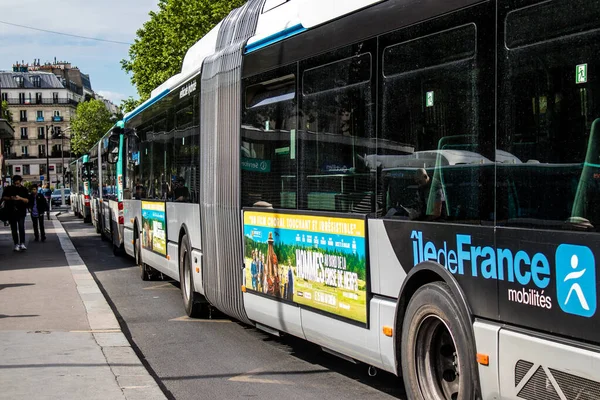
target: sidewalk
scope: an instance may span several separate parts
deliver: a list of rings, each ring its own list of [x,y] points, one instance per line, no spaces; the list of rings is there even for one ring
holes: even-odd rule
[[[13,252],[13,245],[9,227],[0,226],[0,399],[104,399],[152,400],[165,398],[155,381],[148,373],[121,332],[117,320],[57,218],[53,217],[52,221],[45,220],[47,239],[46,243],[34,242],[31,221],[27,220],[27,250],[20,253]]]

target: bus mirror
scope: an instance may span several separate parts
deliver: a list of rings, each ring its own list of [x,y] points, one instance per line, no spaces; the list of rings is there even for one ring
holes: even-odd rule
[[[118,147],[114,147],[107,155],[107,162],[110,164],[115,164],[118,162],[119,156],[119,149]]]
[[[118,145],[120,141],[121,132],[120,134],[121,129],[117,128],[114,128],[109,138],[109,143],[112,145]]]

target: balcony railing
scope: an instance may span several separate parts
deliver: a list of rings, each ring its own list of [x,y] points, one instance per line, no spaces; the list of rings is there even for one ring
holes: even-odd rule
[[[12,98],[8,97],[7,101],[9,105],[57,105],[55,104],[64,105],[72,105],[76,106],[78,103],[76,100],[64,98],[52,98],[34,99]]]
[[[20,118],[20,122],[27,122],[28,121],[26,117],[24,118]]]
[[[62,122],[64,119],[64,117],[62,116],[53,116],[52,119],[53,122]]]
[[[44,117],[37,117],[36,120],[36,122],[44,122]]]

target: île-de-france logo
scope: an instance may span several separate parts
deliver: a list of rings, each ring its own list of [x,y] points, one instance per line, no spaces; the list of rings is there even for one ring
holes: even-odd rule
[[[597,305],[596,280],[596,276],[595,271],[596,267],[594,255],[588,247],[576,245],[562,244],[557,248],[556,255],[556,272],[557,300],[562,310],[567,313],[584,317],[591,317],[595,314]]]

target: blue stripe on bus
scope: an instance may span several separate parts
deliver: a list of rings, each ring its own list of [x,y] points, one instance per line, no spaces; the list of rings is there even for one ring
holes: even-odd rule
[[[281,31],[258,40],[257,41],[247,45],[245,49],[245,53],[247,54],[269,45],[280,41],[292,36],[303,32],[307,30],[300,23],[291,27],[285,29]]]
[[[149,101],[133,111],[132,114],[128,115],[129,116],[124,117],[123,122],[127,122],[139,114],[143,111],[151,106],[166,96],[170,91],[168,88],[164,90],[160,94],[153,98]]]

